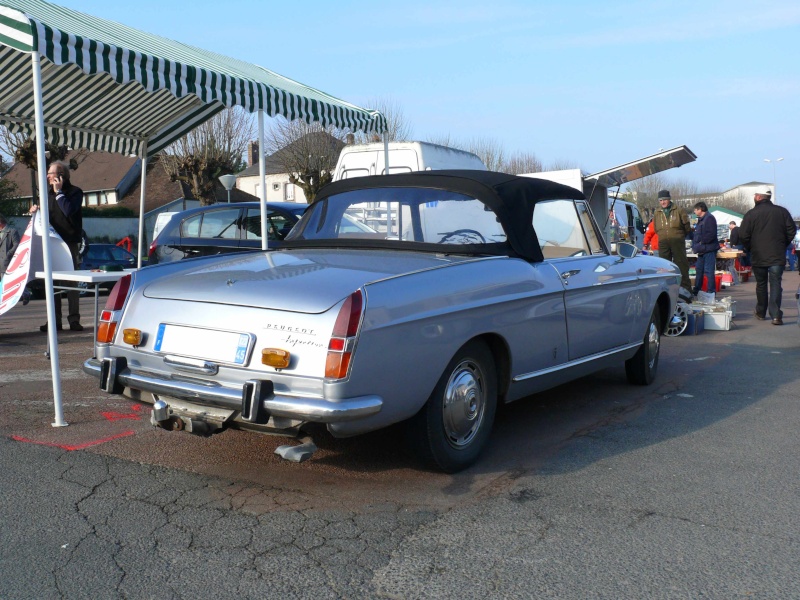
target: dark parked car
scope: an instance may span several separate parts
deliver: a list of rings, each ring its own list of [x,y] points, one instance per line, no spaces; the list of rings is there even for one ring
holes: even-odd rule
[[[124,269],[137,267],[137,261],[135,255],[121,247],[112,244],[90,243],[88,250],[81,263],[81,269],[88,270],[102,268],[110,265],[122,267]]]
[[[137,260],[135,255],[121,247],[112,244],[98,243],[90,243],[87,252],[80,265],[80,269],[85,270],[108,268],[109,270],[130,269],[137,267]],[[43,299],[45,296],[44,283],[42,279],[33,279],[26,285],[34,299]],[[101,290],[108,291],[113,288],[114,282],[99,285]],[[86,284],[81,283],[77,286],[89,290]]]
[[[185,258],[261,249],[261,218],[259,202],[223,203],[183,211],[174,215],[150,246],[148,264],[167,263]],[[309,205],[294,203],[267,203],[268,239],[272,241],[282,241]]]

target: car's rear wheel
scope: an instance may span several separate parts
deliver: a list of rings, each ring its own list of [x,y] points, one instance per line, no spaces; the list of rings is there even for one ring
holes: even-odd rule
[[[476,340],[468,343],[459,350],[447,366],[426,404],[409,424],[409,436],[412,449],[423,461],[448,473],[460,471],[474,462],[487,442],[495,416],[497,400],[497,384],[495,366],[491,352],[485,343]]]
[[[648,385],[654,381],[657,371],[661,339],[661,326],[659,309],[656,304],[644,335],[643,343],[633,357],[625,362],[626,375],[630,383],[641,385]]]

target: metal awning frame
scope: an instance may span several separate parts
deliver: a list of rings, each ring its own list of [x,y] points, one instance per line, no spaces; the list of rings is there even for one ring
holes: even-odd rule
[[[157,152],[227,107],[240,106],[258,114],[259,149],[264,149],[264,115],[266,103],[271,113],[310,121],[330,122],[342,118],[351,128],[386,133],[386,121],[378,111],[367,111],[287,79],[296,92],[278,91],[276,99],[271,101],[266,84],[228,76],[230,95],[226,95],[227,87],[223,88],[219,99],[216,88],[197,86],[197,93],[184,91],[181,110],[173,112],[155,128],[151,122],[150,135],[135,136],[125,132],[55,121],[48,123],[45,118],[42,66],[43,60],[56,67],[56,72],[78,65],[86,78],[108,77],[101,85],[140,85],[133,67],[114,82],[114,64],[108,71],[98,70],[91,52],[110,45],[53,29],[28,13],[56,9],[66,22],[84,17],[92,26],[111,24],[130,36],[130,29],[38,0],[0,0],[0,50],[6,58],[18,52],[31,55],[31,72],[33,117],[7,112],[0,114],[0,122],[18,131],[32,131],[36,145],[40,213],[43,225],[42,245],[48,331],[55,415],[53,427],[68,426],[64,418],[56,324],[49,231],[48,191],[46,173],[45,140],[56,137],[61,144],[65,133],[74,134],[71,140],[86,140],[87,148],[94,150],[115,139],[135,148],[141,161],[141,180],[138,255],[138,268],[142,266],[147,154]],[[262,150],[259,155],[262,249],[268,249],[265,157]],[[178,78],[160,87],[144,82],[144,89],[154,95],[166,87],[178,100],[179,96],[169,85],[187,85],[187,80]],[[51,39],[42,39],[45,31],[54,37],[66,36],[71,45],[58,56]],[[159,59],[122,49],[124,56],[147,62]],[[21,87],[10,105],[14,106],[29,101],[24,97],[27,87]],[[206,77],[206,68],[183,66],[187,70],[195,70]],[[249,84],[250,96],[238,91],[245,89],[243,83]],[[308,98],[297,93],[297,89],[310,91]],[[152,97],[137,92],[140,102]],[[160,66],[178,64],[163,59]],[[150,142],[155,136],[158,140],[156,148]],[[17,76],[22,65],[17,61]],[[255,66],[245,65],[246,72]],[[121,50],[112,46],[112,53]],[[77,48],[84,44],[83,53]]]

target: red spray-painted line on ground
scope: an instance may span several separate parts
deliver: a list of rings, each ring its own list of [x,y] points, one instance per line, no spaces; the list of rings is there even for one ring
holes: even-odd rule
[[[127,431],[116,435],[91,441],[85,443],[73,445],[39,441],[29,439],[16,435],[12,435],[11,438],[15,441],[35,444],[59,448],[68,451],[80,450],[107,442],[112,441],[117,439],[134,435],[135,432],[131,431]]]
[[[101,412],[101,415],[107,420],[111,422],[124,419],[133,420],[141,420],[141,414],[131,413],[126,414],[114,412]]]

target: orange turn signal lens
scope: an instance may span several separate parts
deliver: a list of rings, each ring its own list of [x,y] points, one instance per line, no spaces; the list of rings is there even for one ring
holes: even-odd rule
[[[113,342],[114,336],[116,332],[117,322],[102,322],[102,321],[98,323],[97,336],[97,342],[102,343],[109,343]]]
[[[351,353],[347,352],[328,352],[326,359],[326,364],[325,377],[329,379],[344,379],[347,375],[351,357]]]
[[[261,360],[262,364],[278,369],[284,369],[288,367],[291,359],[291,354],[287,351],[281,349],[271,348],[264,348],[262,351],[262,356]]]
[[[141,330],[133,328],[127,328],[123,330],[123,339],[124,343],[134,346],[140,346],[143,338]]]

